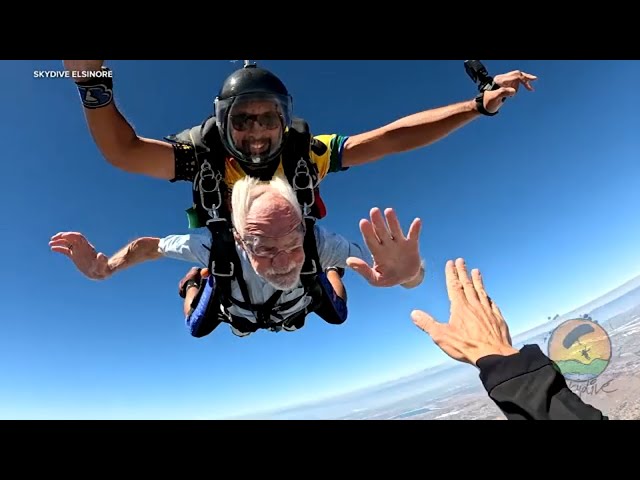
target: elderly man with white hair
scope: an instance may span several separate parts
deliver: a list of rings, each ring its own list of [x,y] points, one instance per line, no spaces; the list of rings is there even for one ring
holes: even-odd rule
[[[231,201],[234,239],[241,272],[236,271],[231,283],[230,298],[219,298],[213,276],[203,278],[196,267],[181,282],[181,296],[185,297],[186,322],[193,336],[201,336],[197,331],[205,315],[213,316],[229,325],[236,336],[245,336],[262,328],[292,331],[301,327],[307,314],[315,309],[314,299],[301,280],[301,271],[305,258],[304,240],[305,226],[301,210],[294,191],[285,179],[276,175],[268,183],[247,176],[234,185]],[[406,238],[392,209],[385,210],[387,226],[379,209],[375,208],[370,211],[370,220],[361,220],[360,229],[373,259],[373,266],[369,266],[365,260],[368,256],[360,246],[315,224],[316,248],[322,270],[318,276],[319,288],[324,291],[323,302],[329,301],[329,308],[341,318],[329,323],[342,323],[346,318],[346,295],[340,276],[335,270],[351,267],[365,278],[372,286],[385,287],[400,285],[409,288],[419,285],[425,275],[419,252],[420,219],[414,219]],[[91,279],[105,279],[116,272],[142,262],[167,257],[207,266],[212,239],[209,231],[161,237],[143,237],[132,241],[111,257],[98,253],[82,234],[74,232],[62,232],[53,236],[50,242],[51,250],[68,256],[82,273]]]

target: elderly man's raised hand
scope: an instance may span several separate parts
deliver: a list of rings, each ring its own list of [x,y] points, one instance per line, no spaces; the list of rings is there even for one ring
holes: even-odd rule
[[[364,219],[360,221],[360,229],[364,240],[372,255],[374,264],[371,268],[364,260],[353,257],[347,258],[347,265],[361,275],[372,285],[378,287],[388,287],[413,282],[421,273],[421,261],[419,249],[419,238],[421,227],[421,220],[417,218],[412,222],[406,237],[403,232],[395,212],[389,208],[385,210],[386,223],[379,208],[373,208],[370,212],[370,221]]]
[[[93,246],[81,233],[75,232],[61,232],[51,237],[49,244],[51,251],[63,254],[72,260],[78,270],[90,279],[99,280],[107,278],[111,273],[108,264],[108,257],[102,253],[98,253]]]

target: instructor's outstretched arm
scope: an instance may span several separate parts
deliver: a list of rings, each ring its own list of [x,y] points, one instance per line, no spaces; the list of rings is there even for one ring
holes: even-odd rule
[[[479,111],[475,99],[427,110],[407,116],[373,130],[350,136],[345,143],[342,158],[342,167],[350,167],[373,162],[385,156],[412,150],[437,142],[482,115]],[[494,76],[494,82],[501,87],[484,93],[483,106],[489,113],[495,113],[500,109],[505,98],[515,96],[521,84],[529,91],[534,90],[530,83],[537,80],[537,76],[517,70]]]
[[[97,77],[83,77],[81,72],[94,72],[102,70],[103,60],[63,60],[64,66],[67,71],[78,72],[73,78],[81,92],[85,88],[91,87],[89,98],[97,104],[88,108],[89,103],[85,104],[83,108],[88,127],[96,145],[108,162],[112,165],[125,171],[171,181],[175,175],[175,159],[173,146],[167,142],[138,136],[133,128],[116,107],[113,88],[110,92],[100,84],[111,83],[109,79]]]

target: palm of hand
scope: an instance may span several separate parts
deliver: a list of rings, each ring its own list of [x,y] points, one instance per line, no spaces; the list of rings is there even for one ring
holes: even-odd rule
[[[388,225],[386,225],[381,212],[378,208],[373,208],[370,213],[371,221],[361,219],[360,228],[364,240],[372,255],[374,263],[371,268],[363,259],[349,258],[346,263],[361,275],[372,285],[378,287],[388,287],[406,283],[415,278],[420,271],[419,236],[421,225],[420,219],[415,219],[411,225],[407,236],[405,237],[396,215],[392,209],[386,209],[385,214]]]
[[[392,286],[408,282],[412,279],[419,273],[421,261],[417,242],[410,241],[403,238],[382,245],[374,256],[374,263],[372,268],[374,279],[374,285],[383,287]]]

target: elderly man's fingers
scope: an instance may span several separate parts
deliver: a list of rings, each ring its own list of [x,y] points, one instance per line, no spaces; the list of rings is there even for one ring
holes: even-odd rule
[[[370,214],[371,222],[375,231],[376,235],[380,241],[381,244],[385,244],[385,242],[392,241],[393,237],[387,226],[384,218],[382,213],[379,208],[372,208]]]
[[[415,218],[409,228],[407,239],[412,242],[417,243],[419,239],[422,227],[422,222],[420,218]]]
[[[71,258],[72,254],[72,250],[65,246],[51,246],[51,251],[62,254],[66,256]]]
[[[85,237],[81,233],[77,232],[63,232],[63,233],[55,235],[55,240],[62,240],[74,245],[81,243],[89,243]],[[51,239],[54,240],[54,238]]]
[[[382,248],[380,240],[377,235],[375,231],[374,227],[370,221],[362,219],[359,224],[363,239],[369,250],[374,256],[379,252]]]
[[[360,275],[371,284],[375,285],[377,280],[375,273],[371,267],[363,260],[359,258],[355,257],[349,257],[346,262],[348,267],[352,268],[356,272]]]
[[[387,208],[384,212],[389,229],[392,240],[399,241],[405,238],[399,221],[397,216],[395,212],[392,208]]]

